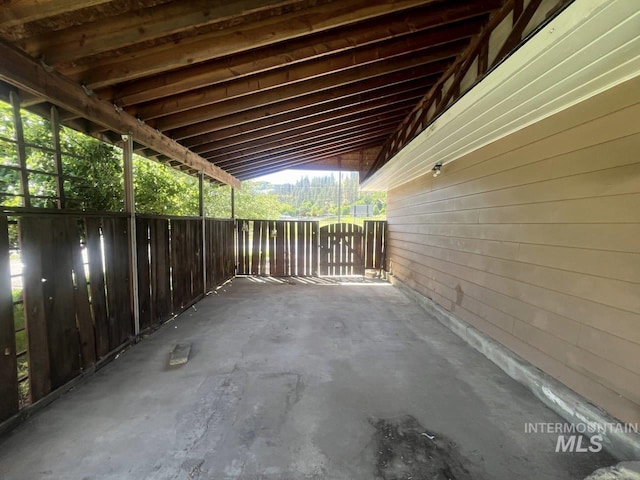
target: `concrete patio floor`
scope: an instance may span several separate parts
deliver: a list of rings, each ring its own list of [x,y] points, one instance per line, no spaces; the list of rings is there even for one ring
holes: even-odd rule
[[[524,422],[560,422],[559,418],[503,372],[428,315],[398,289],[385,283],[306,284],[238,278],[141,342],[17,428],[0,442],[0,478],[4,480],[70,479],[357,479],[444,478],[562,480],[583,478],[597,468],[616,462],[605,454],[555,454],[555,437],[524,433]],[[186,365],[169,368],[167,359],[175,343],[192,342],[191,358]],[[428,477],[424,466],[440,455],[449,466]]]

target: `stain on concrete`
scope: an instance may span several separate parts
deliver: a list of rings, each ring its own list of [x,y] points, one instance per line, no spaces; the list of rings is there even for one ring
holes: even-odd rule
[[[460,454],[456,444],[439,433],[432,432],[422,425],[412,416],[406,416],[399,419],[389,420],[370,420],[375,429],[374,437],[376,450],[376,480],[396,480],[417,479],[444,480],[471,480],[472,478],[464,466],[465,461]]]

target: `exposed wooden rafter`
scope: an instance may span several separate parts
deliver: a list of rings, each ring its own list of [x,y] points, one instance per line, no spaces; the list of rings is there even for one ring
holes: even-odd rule
[[[372,154],[378,152],[419,100],[430,91],[441,101],[450,103],[468,86],[464,80],[450,91],[441,88],[445,79],[455,84],[454,74],[467,68],[465,55],[507,3],[517,14],[506,43],[515,45],[527,31],[526,15],[539,15],[533,5],[540,0],[363,0],[241,0],[223,3],[206,0],[138,0],[131,2],[116,0],[4,0],[9,10],[0,12],[0,39],[25,65],[14,68],[13,61],[3,62],[1,79],[19,88],[24,108],[47,115],[52,104],[59,106],[59,122],[113,143],[119,141],[122,133],[133,132],[138,153],[191,173],[201,170],[226,183],[298,165],[328,165],[355,152],[367,151],[366,159],[358,156],[357,168],[363,172],[373,164]],[[486,44],[478,42],[478,71],[487,71],[495,61]],[[411,123],[404,135],[412,135],[423,123]]]
[[[111,104],[94,96],[88,96],[80,86],[55,72],[49,72],[44,66],[3,42],[0,42],[0,56],[4,60],[0,66],[0,80],[15,86],[24,91],[43,98],[52,103],[82,116],[120,134],[132,134],[135,141],[172,158],[198,171],[203,171],[211,178],[239,188],[239,181],[231,175],[148,126],[137,121],[135,117],[117,109]]]
[[[310,37],[304,37],[285,43],[281,43],[259,50],[259,55],[253,50],[236,55],[206,62],[120,85],[111,91],[99,92],[112,98],[120,105],[125,107],[160,99],[173,95],[277,68],[285,63],[289,65],[360,47],[438,27],[445,27],[445,32],[451,27],[465,25],[467,19],[470,24],[483,20],[480,16],[499,6],[502,0],[466,3],[451,5],[435,3],[411,12],[411,21],[407,22],[407,13],[398,13],[383,24],[373,21],[366,22],[345,28],[332,30]]]

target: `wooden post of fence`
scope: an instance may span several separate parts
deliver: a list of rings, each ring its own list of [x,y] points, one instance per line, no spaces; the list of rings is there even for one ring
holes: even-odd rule
[[[231,187],[231,219],[235,219],[235,188],[233,187]]]
[[[56,106],[51,106],[51,126],[54,149],[56,178],[56,189],[58,200],[57,205],[60,210],[65,209],[65,203],[64,182],[62,160],[62,154],[60,140],[60,126],[58,110]]]
[[[204,172],[200,171],[198,175],[199,185],[199,215],[201,219],[202,230],[201,241],[202,247],[201,251],[203,283],[203,294],[206,295],[208,290],[207,283],[207,251],[206,228],[205,206],[204,199]]]
[[[131,133],[122,136],[123,142],[124,187],[125,199],[125,210],[129,215],[129,255],[130,263],[129,267],[130,275],[131,299],[134,323],[134,336],[139,335],[140,331],[139,304],[138,277],[136,224],[135,209],[135,197],[133,177],[133,135]]]
[[[23,124],[20,109],[20,99],[17,93],[13,89],[10,93],[10,101],[12,108],[13,119],[15,134],[17,156],[19,161],[21,181],[21,192],[23,196],[23,207],[31,207],[31,202],[28,181],[28,171],[26,161],[26,150],[24,140]]]

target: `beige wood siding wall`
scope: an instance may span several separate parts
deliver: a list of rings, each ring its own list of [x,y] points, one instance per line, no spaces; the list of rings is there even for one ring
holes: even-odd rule
[[[601,94],[445,166],[440,177],[423,176],[389,192],[388,219],[388,268],[402,281],[462,318],[622,421],[640,422],[640,81],[634,80]]]

